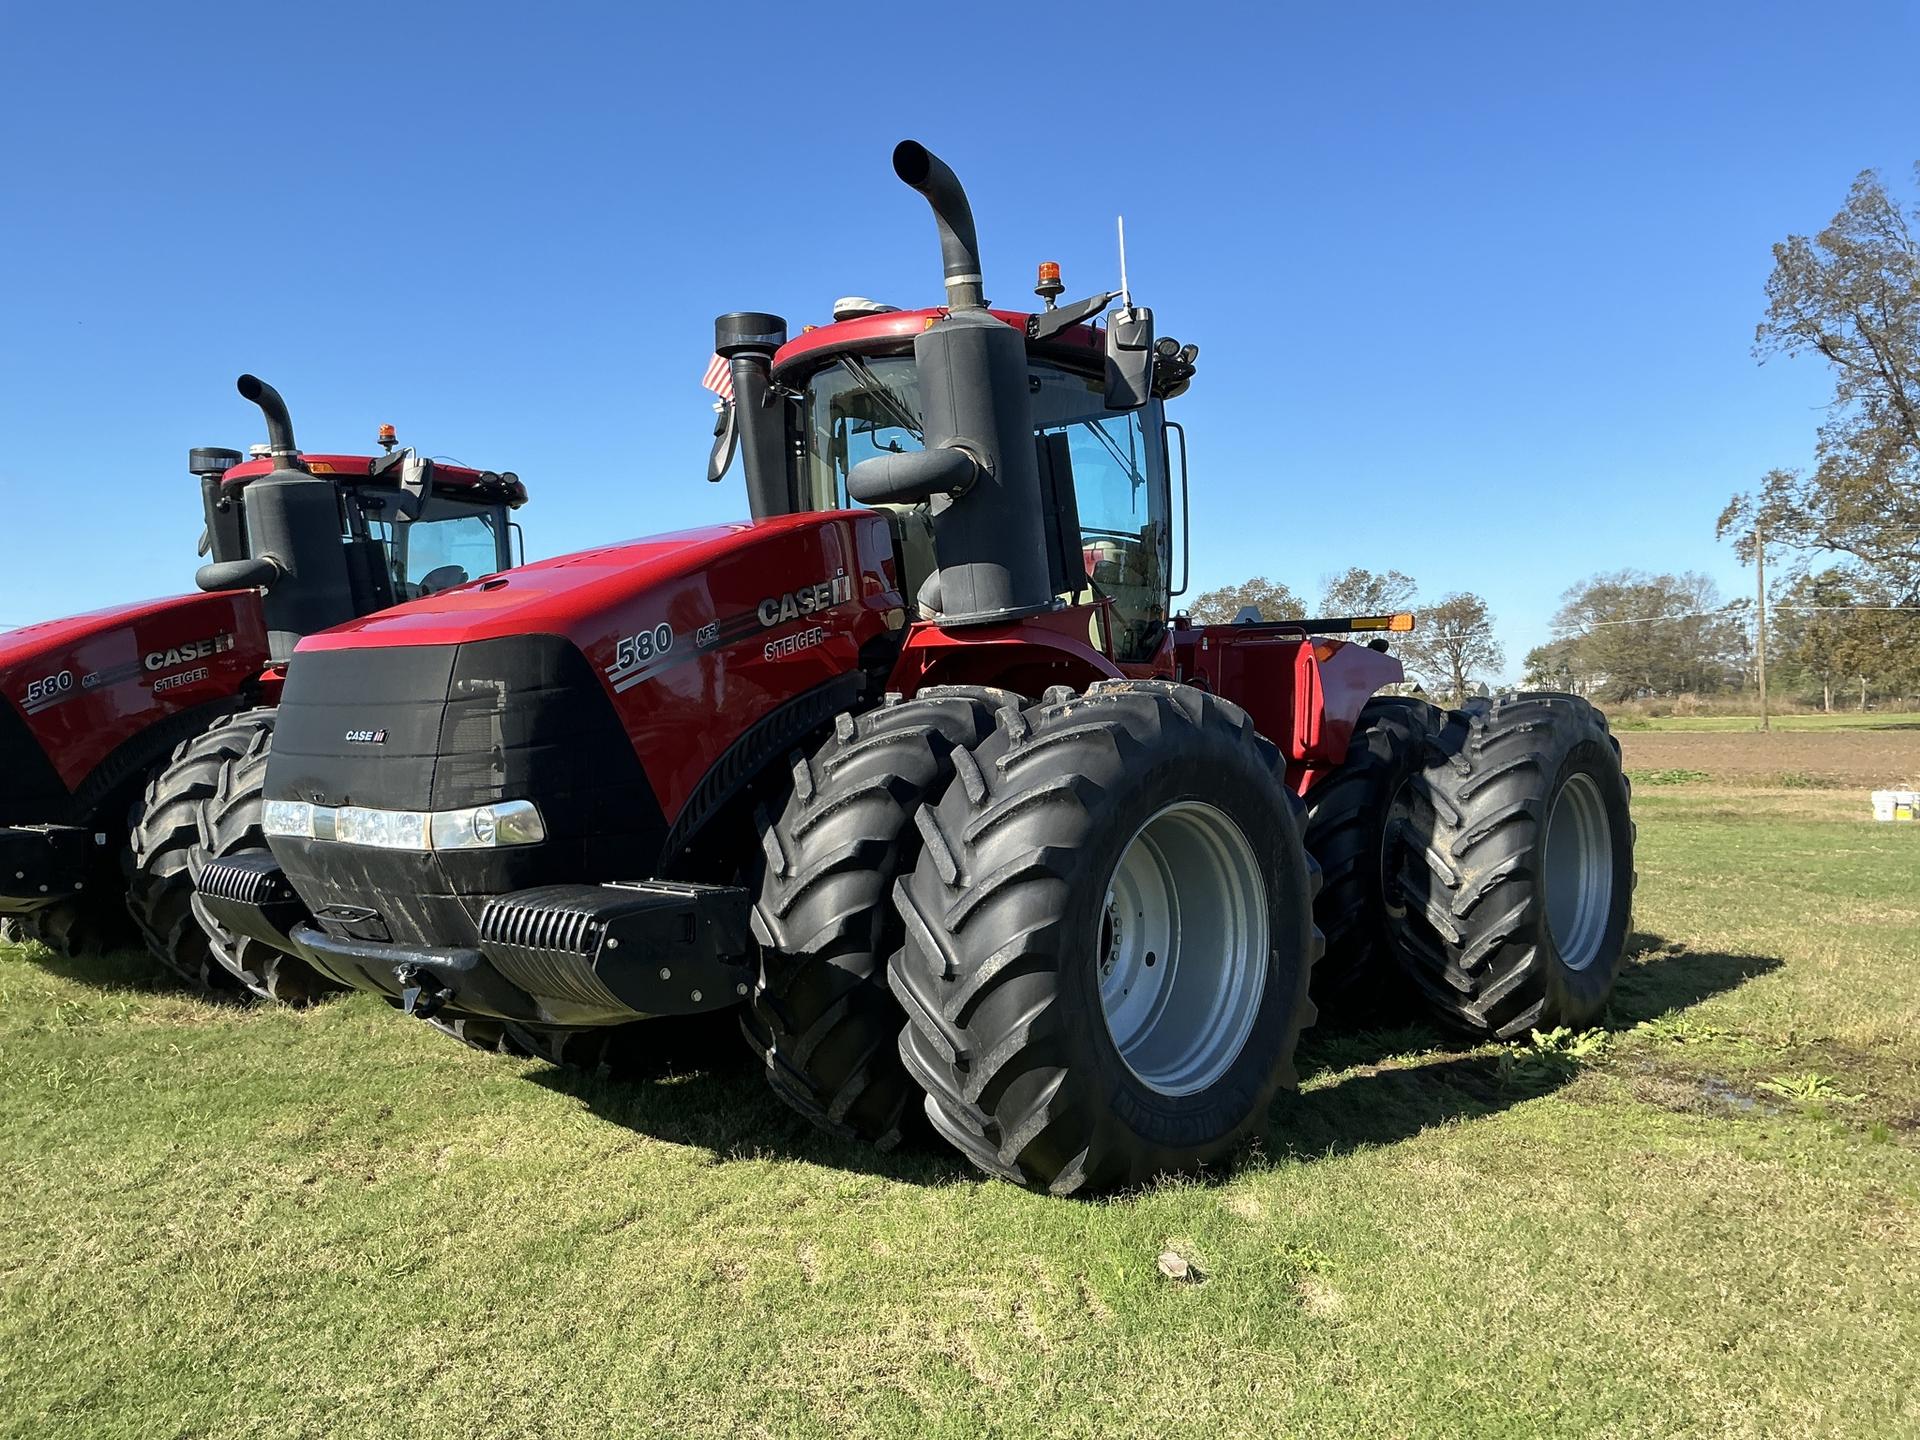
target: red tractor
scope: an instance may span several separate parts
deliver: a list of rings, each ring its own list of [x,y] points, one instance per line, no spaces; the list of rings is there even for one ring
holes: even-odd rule
[[[188,467],[199,478],[206,525],[198,594],[117,607],[0,634],[0,914],[11,933],[71,954],[142,933],[158,957],[196,986],[221,991],[242,983],[215,964],[190,909],[189,856],[210,808],[217,835],[227,833],[222,770],[256,750],[294,645],[308,633],[511,565],[511,511],[527,498],[517,477],[431,462],[396,446],[390,427],[382,427],[382,456],[299,455],[284,402],[271,386],[245,375],[238,390],[264,412],[271,441],[251,460],[230,449],[194,449]],[[280,988],[288,998],[306,989],[304,967],[288,965]]]
[[[264,785],[265,850],[236,848],[205,864],[198,904],[216,933],[300,957],[323,974],[488,1041],[559,1054],[563,1037],[735,1006],[778,1094],[830,1131],[888,1146],[920,1117],[987,1172],[1054,1193],[1093,1192],[1214,1160],[1261,1122],[1314,1010],[1308,988],[1327,932],[1333,969],[1405,976],[1442,1019],[1479,1036],[1593,1021],[1605,1004],[1624,948],[1633,877],[1627,790],[1605,721],[1572,696],[1512,696],[1451,712],[1374,693],[1403,676],[1383,642],[1400,618],[1198,627],[1171,613],[1185,446],[1163,407],[1193,378],[1195,350],[1155,336],[1151,312],[1118,293],[1057,307],[1058,277],[1043,270],[1038,314],[989,310],[968,201],[946,165],[907,142],[893,164],[934,208],[946,267],[946,305],[912,312],[855,302],[792,340],[777,317],[736,312],[716,323],[734,392],[710,476],[741,451],[754,519],[543,561],[309,637],[290,665]]]

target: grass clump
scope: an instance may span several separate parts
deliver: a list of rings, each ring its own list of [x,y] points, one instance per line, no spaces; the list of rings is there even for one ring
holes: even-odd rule
[[[1686,768],[1666,768],[1660,769],[1628,771],[1628,777],[1634,786],[1668,786],[1700,783],[1708,781],[1712,778],[1706,771]]]

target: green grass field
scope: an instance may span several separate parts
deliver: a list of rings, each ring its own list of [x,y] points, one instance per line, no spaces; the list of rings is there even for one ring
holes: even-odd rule
[[[1423,1028],[1309,1037],[1304,1092],[1275,1106],[1271,1139],[1217,1179],[1099,1203],[1054,1202],[988,1182],[934,1152],[882,1158],[813,1135],[735,1061],[624,1086],[468,1051],[361,998],[301,1012],[219,1010],[156,987],[144,961],[82,967],[0,947],[0,1433],[23,1436],[666,1436],[1881,1435],[1920,1432],[1920,828],[1865,823],[1851,795],[1682,783],[1642,790],[1638,935],[1609,1028],[1512,1051],[1454,1049]],[[1163,1279],[1154,1259],[1170,1247],[1198,1266],[1199,1284]]]

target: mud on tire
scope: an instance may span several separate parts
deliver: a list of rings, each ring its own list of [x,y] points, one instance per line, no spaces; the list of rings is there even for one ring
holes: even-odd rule
[[[770,1086],[787,1104],[830,1133],[891,1149],[919,1114],[922,1095],[899,1060],[898,1039],[904,1017],[886,982],[886,965],[903,938],[891,895],[894,880],[914,867],[922,841],[913,819],[922,802],[937,797],[953,774],[953,751],[973,746],[993,730],[995,710],[1023,702],[1010,692],[977,687],[932,687],[908,701],[892,695],[874,711],[838,717],[834,733],[812,754],[793,757],[793,789],[785,807],[763,828],[764,869],[752,922],[762,964],[742,1030],[763,1064]]]
[[[1403,909],[1391,921],[1398,957],[1436,1019],[1473,1036],[1507,1038],[1557,1026],[1586,1027],[1602,1016],[1617,976],[1631,924],[1634,832],[1619,747],[1601,714],[1583,698],[1554,694],[1518,694],[1470,702],[1451,714],[1429,744],[1426,762],[1405,793],[1405,836],[1398,873]]]
[[[1194,1168],[1228,1152],[1264,1119],[1274,1091],[1293,1080],[1293,1053],[1301,1029],[1312,1020],[1307,988],[1322,942],[1311,920],[1318,873],[1302,846],[1298,801],[1282,786],[1276,752],[1237,706],[1187,686],[1157,681],[1098,682],[1084,697],[1058,688],[1028,711],[1002,710],[997,728],[978,748],[956,753],[956,777],[938,803],[919,812],[924,847],[912,875],[896,885],[907,941],[887,974],[909,1017],[900,1050],[941,1134],[986,1172],[1060,1195],[1145,1182],[1161,1172]],[[1181,923],[1224,940],[1217,946],[1180,936],[1162,957],[1140,953],[1139,938],[1160,933],[1180,934]],[[1177,913],[1170,932],[1141,920],[1154,907],[1145,897],[1157,863],[1167,882],[1158,894]],[[1203,873],[1210,855],[1221,874],[1238,878],[1218,895],[1181,881]],[[1161,996],[1144,1023],[1125,977]],[[1198,988],[1177,999],[1159,974],[1195,976]],[[1207,920],[1222,894],[1243,927]],[[1151,1014],[1188,1016],[1162,1031]]]

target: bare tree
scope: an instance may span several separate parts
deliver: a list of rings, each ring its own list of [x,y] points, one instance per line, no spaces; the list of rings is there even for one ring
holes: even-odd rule
[[[1421,610],[1418,626],[1398,647],[1409,669],[1420,677],[1429,691],[1444,695],[1449,703],[1457,704],[1468,696],[1477,678],[1504,665],[1504,651],[1493,635],[1493,618],[1484,599],[1469,592],[1456,592]]]
[[[1285,584],[1262,577],[1256,577],[1238,585],[1220,587],[1203,593],[1195,599],[1188,612],[1197,624],[1223,624],[1233,622],[1246,607],[1254,607],[1265,621],[1275,621],[1305,618],[1305,611],[1298,597]]]
[[[1398,570],[1375,572],[1356,566],[1325,580],[1318,615],[1330,617],[1385,614],[1412,609],[1415,603],[1416,581]]]

